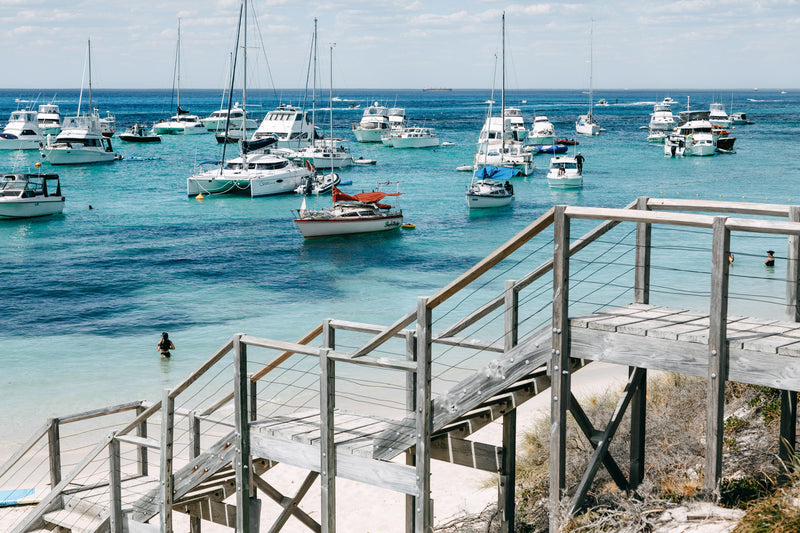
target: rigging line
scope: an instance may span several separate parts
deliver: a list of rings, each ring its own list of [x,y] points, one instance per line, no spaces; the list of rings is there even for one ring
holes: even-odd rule
[[[273,92],[273,96],[277,99],[279,98],[273,79],[271,71],[269,64],[268,56],[265,49],[263,35],[262,35],[258,17],[255,11],[255,7],[253,2],[250,2],[251,9],[253,14],[253,16],[264,56],[268,75]]]

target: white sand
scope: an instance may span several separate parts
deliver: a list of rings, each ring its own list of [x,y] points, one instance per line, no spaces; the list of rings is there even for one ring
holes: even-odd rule
[[[405,495],[342,479],[337,479],[336,493],[337,503],[337,530],[347,533],[375,533],[402,532],[405,518]],[[431,482],[435,524],[447,523],[456,517],[478,513],[497,501],[496,476],[464,467],[432,460],[432,475]],[[599,393],[611,388],[620,389],[627,378],[627,367],[593,363],[573,376],[573,393],[579,398]],[[286,496],[293,496],[308,472],[286,465],[278,465],[262,477]],[[517,412],[518,443],[524,433],[538,419],[549,416],[550,392],[546,392],[522,405]],[[300,508],[316,520],[320,519],[320,490],[318,479],[300,503]],[[502,424],[498,420],[472,435],[469,439],[496,445],[501,444]],[[262,501],[261,532],[267,532],[281,509],[270,499],[259,492]],[[287,533],[306,533],[310,530],[293,517],[282,530]],[[174,513],[174,528],[176,532],[188,531],[188,521],[184,514]],[[203,532],[231,532],[230,528],[203,522]],[[10,517],[0,511],[0,532],[9,530]]]

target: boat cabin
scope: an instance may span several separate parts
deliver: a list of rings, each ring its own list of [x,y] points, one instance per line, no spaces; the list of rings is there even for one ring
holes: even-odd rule
[[[60,197],[61,193],[59,177],[57,174],[4,174],[0,180],[0,197],[26,198],[41,197]]]

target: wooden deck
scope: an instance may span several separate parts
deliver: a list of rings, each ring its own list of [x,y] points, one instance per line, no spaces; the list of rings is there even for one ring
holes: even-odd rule
[[[708,376],[709,313],[642,304],[631,304],[627,306],[570,318],[571,357],[688,374],[701,377]],[[729,315],[727,321],[727,340],[729,352],[728,378],[732,381],[796,391],[800,390],[800,323]]]

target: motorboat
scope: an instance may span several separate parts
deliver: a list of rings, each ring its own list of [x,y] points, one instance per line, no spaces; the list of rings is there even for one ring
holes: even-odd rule
[[[62,131],[54,139],[48,134],[47,143],[40,148],[40,152],[51,165],[85,164],[110,162],[123,158],[114,151],[110,139],[102,135],[99,116],[92,114],[65,118],[62,125]]]
[[[38,106],[37,120],[40,132],[44,136],[49,134],[56,135],[61,131],[61,115],[59,105],[51,103],[49,104],[43,104]]]
[[[602,106],[607,106],[609,105],[606,99],[604,98],[602,98],[598,100],[597,105]]]
[[[44,174],[22,173],[9,173],[0,176],[0,219],[25,218],[44,216],[62,213],[66,201],[61,192],[59,175],[51,173]]]
[[[556,189],[570,189],[579,188],[583,187],[582,171],[579,171],[576,157],[570,156],[556,156],[551,159],[547,178],[549,187]]]
[[[403,129],[406,125],[406,116],[404,108],[399,108],[395,107],[393,108],[389,108],[388,113],[388,118],[390,129],[390,131],[398,131]]]
[[[186,135],[207,133],[207,130],[197,115],[190,114],[189,111],[178,107],[178,113],[167,120],[163,119],[154,124],[153,128],[154,133],[160,135],[165,134],[176,135],[181,134]]]
[[[386,193],[381,191],[365,192],[352,195],[348,195],[334,187],[332,193],[332,206],[326,209],[316,210],[307,209],[305,197],[300,209],[291,211],[295,214],[294,222],[304,238],[339,236],[389,231],[399,229],[403,223],[403,215],[401,209],[380,202],[388,196],[398,196],[402,193]]]
[[[586,135],[599,135],[602,129],[596,120],[593,115],[593,70],[592,68],[593,56],[592,52],[593,48],[593,24],[590,31],[590,46],[589,75],[588,110],[586,114],[579,116],[575,124],[576,128],[576,133]]]
[[[225,131],[226,127],[230,130],[241,130],[243,121],[245,122],[245,129],[250,130],[256,130],[259,124],[255,119],[245,117],[245,113],[239,102],[236,102],[228,113],[228,109],[221,109],[213,112],[207,117],[200,120],[207,130],[212,132]]]
[[[228,160],[221,164],[214,162],[200,164],[194,174],[187,179],[187,195],[192,198],[198,195],[233,194],[244,194],[253,197],[269,196],[293,192],[311,172],[307,169],[296,165],[290,160],[277,154],[244,152],[237,157]]]
[[[34,150],[39,148],[44,139],[40,132],[37,119],[37,113],[32,110],[17,110],[11,112],[9,120],[0,135],[0,149],[11,150]]]
[[[182,134],[186,135],[207,133],[207,129],[197,115],[191,114],[189,110],[181,107],[180,95],[181,91],[180,84],[180,73],[181,41],[180,18],[178,22],[174,87],[176,96],[176,114],[167,119],[160,119],[153,127],[154,133],[159,135],[168,134]]]
[[[274,110],[269,111],[251,137],[251,141],[257,141],[267,138],[274,137],[277,141],[276,147],[296,150],[310,145],[315,135],[311,119],[308,112],[296,107],[282,103]]]
[[[396,133],[390,133],[390,146],[397,148],[425,148],[439,146],[440,141],[434,129],[422,127],[408,127]]]
[[[381,138],[387,134],[391,129],[389,118],[389,109],[376,102],[374,104],[367,107],[364,111],[360,122],[352,125],[352,131],[357,141],[362,143],[381,142]]]
[[[665,156],[709,156],[714,155],[716,148],[716,140],[712,132],[712,125],[709,119],[709,111],[692,111],[688,110],[680,112],[680,120],[675,132],[665,137]]]
[[[354,163],[351,153],[342,144],[342,139],[327,139],[316,140],[314,145],[303,148],[294,152],[291,157],[296,163],[301,164],[308,162],[318,168],[327,169],[335,169],[349,167]]]
[[[557,140],[553,125],[545,115],[539,115],[535,116],[531,131],[528,135],[527,142],[528,145],[555,145]]]
[[[732,125],[743,125],[754,124],[754,122],[748,119],[745,112],[734,112],[729,115]]]
[[[99,120],[102,135],[105,137],[110,138],[115,134],[116,130],[116,119],[114,115],[108,110],[105,117],[100,117]],[[98,110],[95,110],[95,114],[99,115]]]
[[[534,155],[537,150],[535,147],[525,147],[519,143],[506,142],[502,144],[489,143],[483,146],[483,148],[479,147],[479,151],[475,153],[474,168],[480,168],[485,165],[515,169],[523,176],[527,176],[533,174],[534,164]],[[533,148],[533,150],[528,150],[528,148]]]
[[[503,114],[505,118],[505,131],[508,139],[518,142],[523,142],[526,138],[528,134],[524,121],[521,110],[513,107],[506,107]]]
[[[731,128],[732,123],[724,108],[723,104],[719,102],[714,102],[710,104],[709,113],[709,120],[712,124],[714,126],[721,128]]]
[[[333,188],[337,186],[341,183],[341,179],[338,174],[331,172],[327,174],[316,172],[311,169],[314,173],[302,179],[301,184],[295,189],[295,193],[306,196],[318,195],[332,192]]]
[[[674,129],[675,125],[675,120],[672,111],[670,101],[675,102],[670,99],[665,98],[663,101],[654,105],[653,113],[650,114],[651,119],[648,125],[648,142],[655,143],[663,143],[666,135]]]
[[[578,145],[580,144],[578,140],[562,138],[557,140],[557,144],[561,144],[569,146]]]
[[[161,137],[151,131],[148,131],[145,125],[135,124],[119,135],[120,140],[127,142],[144,143],[148,143],[161,142]]]
[[[736,137],[731,136],[729,132],[721,128],[716,127],[712,125],[712,135],[714,139],[716,152],[729,154],[731,153],[735,153],[734,148],[734,144],[736,140]]]
[[[500,167],[484,166],[473,174],[471,182],[466,192],[466,201],[469,209],[479,209],[509,206],[514,199],[513,185],[507,179],[518,174],[518,170]]]

